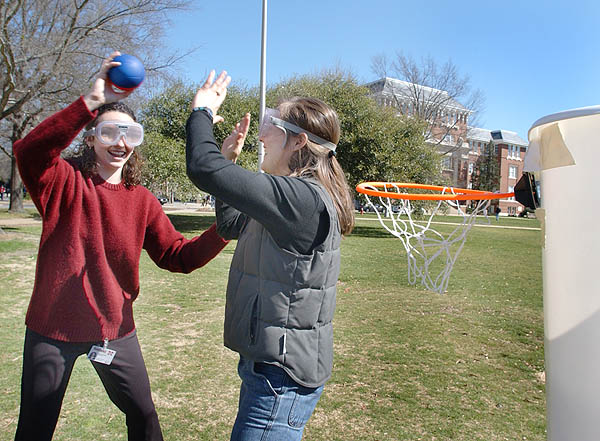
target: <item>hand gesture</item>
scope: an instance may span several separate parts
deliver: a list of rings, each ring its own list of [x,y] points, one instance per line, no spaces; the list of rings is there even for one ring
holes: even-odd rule
[[[228,159],[229,159],[235,163],[240,154],[248,132],[250,121],[250,114],[246,113],[242,119],[237,123],[231,133],[224,141],[221,148],[221,153]]]
[[[119,66],[122,63],[113,61],[116,56],[121,55],[119,51],[115,51],[107,58],[102,63],[101,68],[95,80],[91,90],[84,98],[89,110],[92,111],[104,104],[118,101],[125,98],[130,95],[132,91],[124,91],[119,93],[114,90],[107,78],[108,70],[113,67]]]
[[[190,110],[196,107],[206,107],[212,110],[214,116],[213,123],[224,121],[222,117],[217,116],[217,112],[224,100],[227,92],[227,87],[231,81],[231,77],[227,75],[227,71],[222,71],[215,81],[215,71],[211,70],[206,80],[196,93],[192,102]]]

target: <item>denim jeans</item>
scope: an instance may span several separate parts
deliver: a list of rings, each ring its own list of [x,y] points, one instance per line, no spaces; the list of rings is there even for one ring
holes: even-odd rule
[[[301,440],[304,428],[314,409],[323,391],[323,386],[315,388],[310,388],[299,385],[282,369],[276,366],[262,363],[255,363],[240,356],[238,372],[242,382],[240,393],[238,414],[232,432],[231,441],[296,441]]]

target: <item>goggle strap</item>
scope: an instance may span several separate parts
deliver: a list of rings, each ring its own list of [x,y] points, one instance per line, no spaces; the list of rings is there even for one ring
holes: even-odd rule
[[[278,118],[271,116],[271,121],[276,125],[281,126],[297,134],[301,133],[305,133],[307,135],[308,139],[315,143],[320,145],[329,149],[335,153],[337,146],[331,142],[324,139],[293,124]]]

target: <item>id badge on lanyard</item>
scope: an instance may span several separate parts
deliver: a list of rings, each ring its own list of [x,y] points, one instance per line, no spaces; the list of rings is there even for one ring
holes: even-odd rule
[[[103,347],[95,345],[92,346],[87,356],[90,361],[96,362],[104,364],[109,365],[111,364],[115,356],[116,352],[115,350],[108,349],[108,340],[107,337],[104,341],[104,345]]]

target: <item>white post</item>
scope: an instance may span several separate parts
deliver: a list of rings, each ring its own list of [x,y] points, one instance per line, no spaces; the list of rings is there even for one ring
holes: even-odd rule
[[[262,21],[261,44],[261,55],[260,78],[260,98],[259,121],[259,128],[262,124],[265,111],[266,79],[266,52],[267,30],[267,0],[262,0]],[[262,142],[258,141],[258,168],[262,173],[262,166],[264,155],[264,148]]]
[[[597,140],[600,132],[600,105],[563,112],[542,118],[533,125],[529,132],[530,145],[525,161],[525,171],[534,171],[540,182],[541,208],[535,212],[542,222],[543,258],[544,343],[545,352],[548,441],[599,441],[600,435],[600,279],[596,274],[600,260],[600,230],[597,225],[600,214],[600,198],[595,186],[598,179],[596,165],[600,163],[600,147]]]

